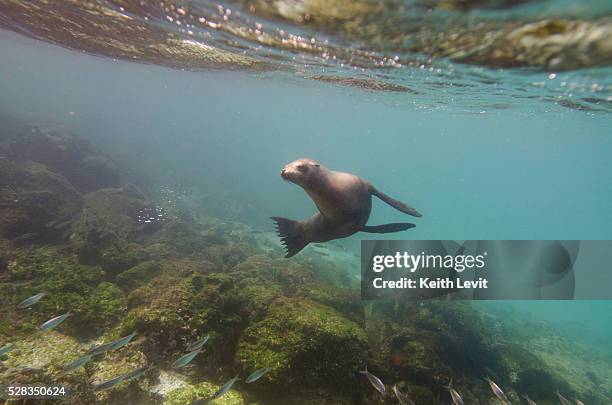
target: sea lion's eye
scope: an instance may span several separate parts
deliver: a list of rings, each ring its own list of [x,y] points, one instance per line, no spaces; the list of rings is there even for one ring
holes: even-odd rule
[[[297,167],[297,169],[301,172],[305,172],[307,170],[307,166],[302,164]]]

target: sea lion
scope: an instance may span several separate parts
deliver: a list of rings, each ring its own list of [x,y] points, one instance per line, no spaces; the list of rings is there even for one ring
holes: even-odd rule
[[[413,223],[393,223],[375,226],[366,226],[371,210],[371,196],[373,195],[400,211],[416,217],[421,217],[420,213],[415,209],[377,190],[372,184],[356,175],[329,170],[317,162],[311,159],[302,158],[294,161],[285,166],[281,172],[281,177],[285,180],[301,186],[313,200],[320,211],[305,221],[295,221],[281,217],[270,217],[276,224],[278,234],[286,250],[286,258],[291,257],[296,254],[311,242],[324,242],[335,239],[347,237],[359,231],[371,233],[389,233],[402,231],[415,227]]]

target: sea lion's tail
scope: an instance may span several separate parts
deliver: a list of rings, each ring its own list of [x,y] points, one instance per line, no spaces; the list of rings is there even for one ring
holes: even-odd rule
[[[282,244],[284,245],[286,252],[285,258],[292,257],[305,247],[309,242],[304,240],[302,236],[301,227],[299,221],[295,221],[281,217],[271,217],[272,220],[276,223],[277,233],[281,239]]]

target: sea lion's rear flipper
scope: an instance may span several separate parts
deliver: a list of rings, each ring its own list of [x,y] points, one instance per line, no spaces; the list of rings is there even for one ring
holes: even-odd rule
[[[275,222],[277,229],[277,233],[281,239],[281,241],[285,248],[286,252],[285,258],[292,257],[305,247],[310,242],[303,240],[301,228],[299,221],[295,221],[281,217],[270,217]]]
[[[423,216],[414,208],[398,200],[394,199],[382,192],[376,189],[374,186],[370,185],[370,190],[371,194],[377,197],[386,203],[398,210],[407,214],[417,217]]]
[[[374,226],[364,226],[361,230],[362,232],[375,233],[391,233],[403,231],[414,227],[417,225],[410,223],[391,223],[382,225]]]

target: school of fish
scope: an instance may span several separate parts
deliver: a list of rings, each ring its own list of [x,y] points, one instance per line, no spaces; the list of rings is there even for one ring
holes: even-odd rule
[[[90,349],[80,357],[67,364],[64,368],[64,372],[72,372],[92,361],[98,356],[113,350],[119,349],[129,344],[137,334],[135,333],[101,344]],[[188,345],[186,353],[173,362],[171,368],[175,370],[179,370],[189,365],[196,356],[203,351],[203,347],[209,339],[210,335],[206,335]],[[114,387],[126,381],[141,377],[154,366],[136,368],[129,372],[96,384],[92,384],[92,388],[96,391],[106,390]],[[240,378],[235,376],[224,384],[209,398],[197,399],[190,404],[197,405],[208,404],[226,394]],[[39,326],[39,330],[44,332],[54,329],[63,323],[72,314],[68,312],[54,317],[44,322]],[[41,292],[29,297],[18,304],[17,308],[23,310],[31,307],[41,300],[46,294]],[[254,371],[244,380],[248,384],[253,383],[272,371],[268,366]],[[14,344],[8,343],[0,348],[0,356],[10,352],[14,348]]]

